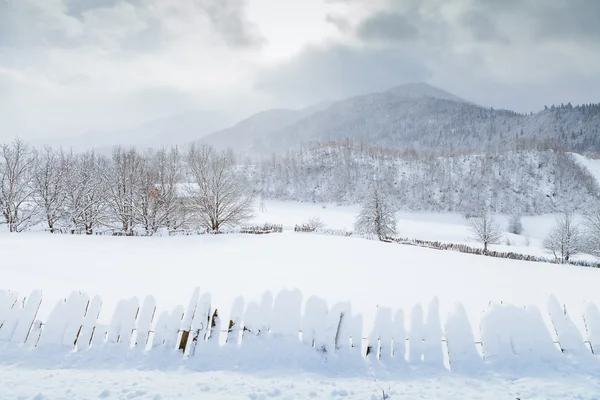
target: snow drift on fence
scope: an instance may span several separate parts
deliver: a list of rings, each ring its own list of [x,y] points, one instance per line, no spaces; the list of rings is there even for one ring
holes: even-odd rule
[[[299,290],[283,290],[275,295],[267,291],[259,301],[247,303],[240,296],[229,310],[223,310],[211,302],[211,295],[196,289],[186,307],[180,305],[157,315],[155,299],[150,296],[140,301],[136,297],[120,300],[109,324],[100,324],[97,319],[103,303],[99,297],[89,298],[85,293],[75,292],[57,303],[46,321],[36,320],[43,293],[36,291],[24,298],[12,292],[0,291],[0,363],[26,365],[93,368],[120,364],[125,367],[148,368],[172,368],[183,365],[195,370],[264,369],[270,368],[360,374],[368,367],[380,374],[401,371],[448,371],[463,373],[503,370],[534,371],[538,369],[584,367],[587,371],[600,368],[595,352],[600,348],[600,313],[593,303],[587,303],[583,316],[571,316],[555,297],[549,296],[546,309],[491,303],[479,326],[473,326],[461,304],[456,303],[445,323],[441,323],[438,300],[434,299],[423,307],[420,303],[408,310],[379,307],[372,327],[364,327],[361,315],[353,311],[350,302],[340,302],[329,307],[323,299],[313,296],[304,302]],[[573,318],[583,318],[586,331],[582,333],[573,322]],[[544,323],[543,313],[549,316],[550,326]]]

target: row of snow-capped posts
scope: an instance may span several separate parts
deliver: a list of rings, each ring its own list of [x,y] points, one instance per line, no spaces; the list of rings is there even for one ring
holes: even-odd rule
[[[254,356],[282,358],[281,351],[285,347],[296,359],[311,360],[324,359],[328,361],[367,358],[385,366],[405,364],[423,364],[459,370],[485,362],[502,362],[547,361],[563,353],[577,357],[589,356],[600,347],[600,313],[594,304],[588,302],[583,314],[585,332],[580,331],[554,297],[549,297],[547,307],[551,328],[544,323],[542,313],[537,307],[519,307],[503,304],[491,304],[477,327],[480,339],[476,341],[473,328],[463,307],[457,303],[442,327],[437,299],[430,302],[426,315],[419,304],[410,311],[410,328],[405,330],[405,315],[402,309],[392,312],[390,308],[378,307],[373,327],[368,335],[363,335],[362,316],[353,312],[349,303],[340,303],[329,308],[324,300],[314,296],[309,298],[302,314],[302,297],[299,291],[282,291],[274,298],[267,292],[259,302],[245,303],[242,298],[235,299],[227,322],[222,321],[222,312],[212,304],[210,295],[196,288],[187,307],[178,306],[157,316],[154,297],[148,297],[140,304],[137,298],[119,301],[109,325],[103,325],[97,322],[103,302],[97,296],[90,299],[87,295],[77,292],[58,302],[44,323],[36,319],[42,300],[42,292],[36,291],[26,298],[19,298],[15,293],[0,291],[0,342],[11,343],[28,348],[61,348],[70,353],[101,351],[108,348],[156,352],[160,349],[182,353],[185,360],[209,349],[233,350],[251,349]]]

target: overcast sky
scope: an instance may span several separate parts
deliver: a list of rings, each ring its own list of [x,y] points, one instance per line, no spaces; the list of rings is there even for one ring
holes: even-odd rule
[[[424,81],[482,105],[509,108],[524,112],[540,110],[546,104],[566,102],[579,103],[600,102],[600,0],[131,0],[0,0],[0,140],[10,137],[69,136],[92,130],[115,129],[194,109],[219,110],[239,117],[268,107],[296,107],[367,92],[382,90],[404,82]]]

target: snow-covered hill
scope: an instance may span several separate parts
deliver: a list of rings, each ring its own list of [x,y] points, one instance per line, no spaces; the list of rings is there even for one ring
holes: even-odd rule
[[[450,211],[470,213],[483,205],[495,212],[505,213],[540,214],[554,212],[583,210],[594,203],[600,190],[597,182],[587,169],[581,166],[571,154],[551,151],[512,151],[474,155],[457,155],[433,157],[366,147],[348,142],[341,142],[310,148],[304,148],[280,157],[271,157],[249,171],[252,186],[264,196],[277,199],[345,204],[360,203],[375,178],[381,181],[391,201],[401,210]]]

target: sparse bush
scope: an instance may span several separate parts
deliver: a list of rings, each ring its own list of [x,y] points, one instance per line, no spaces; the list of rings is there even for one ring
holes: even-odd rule
[[[310,219],[304,224],[304,225],[310,229],[312,231],[316,231],[317,229],[321,229],[325,227],[327,225],[318,217],[314,217]]]
[[[495,244],[499,243],[502,237],[502,233],[499,227],[490,213],[482,209],[477,216],[470,219],[469,222],[474,239],[484,244],[483,252],[488,252],[488,244]]]
[[[508,231],[511,233],[519,235],[523,232],[523,227],[521,221],[521,216],[517,214],[516,214],[511,217],[511,218],[509,222]]]
[[[565,213],[561,216],[556,218],[556,223],[544,240],[543,245],[545,250],[554,255],[555,259],[563,263],[568,262],[572,256],[581,252],[583,247],[582,235],[578,224],[573,220],[572,215],[568,213]]]

